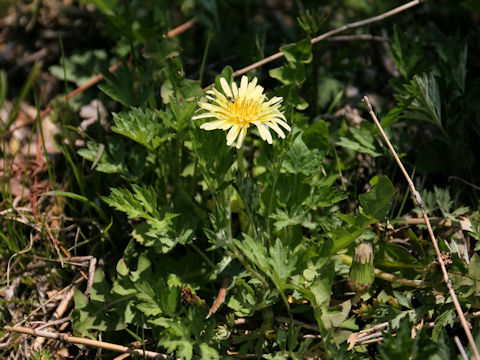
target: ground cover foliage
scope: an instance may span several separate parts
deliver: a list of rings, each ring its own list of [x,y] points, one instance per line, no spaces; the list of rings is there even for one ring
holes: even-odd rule
[[[2,63],[0,101],[8,116],[2,115],[2,225],[0,229],[2,270],[0,319],[3,325],[35,326],[51,321],[55,306],[33,311],[55,292],[78,280],[82,269],[93,283],[77,285],[63,328],[50,327],[79,336],[146,349],[177,358],[194,359],[260,358],[269,359],[462,359],[461,350],[473,355],[459,322],[420,213],[406,183],[360,99],[368,94],[383,126],[423,198],[434,227],[454,289],[472,327],[474,338],[479,339],[480,239],[478,141],[480,137],[479,2],[428,1],[391,17],[311,45],[311,38],[357,20],[370,18],[400,5],[397,1],[272,2],[196,0],[158,2],[83,0],[79,2],[7,4],[0,11],[24,21],[5,21],[1,41],[19,41],[25,51],[49,46],[57,57],[45,52],[35,66],[27,61],[16,67],[7,47]],[[283,97],[282,110],[291,129],[283,140],[275,135],[269,145],[252,125],[240,150],[227,146],[224,130],[203,131],[198,102],[204,101],[209,84],[224,93],[219,79],[240,83],[233,72],[280,50],[285,56],[245,74],[250,79],[257,77],[268,98]],[[51,342],[40,343],[2,330],[2,357],[45,359],[67,354],[74,358],[115,358],[112,352]],[[55,133],[41,168],[33,150],[44,122],[34,116],[26,134],[15,147],[11,129],[19,125],[20,106],[26,102],[40,110],[50,104]],[[63,249],[76,256],[93,256],[98,262],[91,273],[72,261],[54,262],[65,255]],[[65,103],[62,97],[100,72],[105,80]],[[164,36],[174,27],[194,18],[194,26],[173,38]],[[354,341],[352,336],[372,327],[378,329],[375,336]],[[44,34],[49,25],[59,31],[53,41]],[[108,66],[121,63],[113,72]]]

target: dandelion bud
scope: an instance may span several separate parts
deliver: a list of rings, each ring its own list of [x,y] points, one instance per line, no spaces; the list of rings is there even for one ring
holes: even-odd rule
[[[348,277],[348,284],[357,294],[362,295],[368,291],[374,279],[374,257],[371,243],[362,243],[355,248],[355,252]]]

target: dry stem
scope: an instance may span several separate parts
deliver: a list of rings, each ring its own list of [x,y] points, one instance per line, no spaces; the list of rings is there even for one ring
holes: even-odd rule
[[[344,25],[344,26],[334,29],[316,37],[311,39],[311,45],[315,44],[327,38],[345,31],[383,20],[406,10],[410,8],[420,4],[421,0],[415,0],[410,2],[396,8],[374,17]],[[233,73],[233,78],[243,74],[260,67],[268,63],[280,58],[285,55],[281,52],[276,53],[263,59],[248,66],[238,70]],[[213,85],[211,85],[207,88],[209,88]]]
[[[11,332],[43,337],[46,338],[59,340],[71,343],[84,345],[119,352],[138,355],[138,356],[156,359],[170,359],[167,355],[151,351],[145,351],[141,349],[133,349],[120,345],[84,338],[75,337],[64,333],[51,332],[45,331],[38,331],[33,329],[22,327],[15,327],[5,326],[4,330]]]
[[[430,238],[435,250],[438,262],[440,265],[443,275],[444,281],[446,284],[458,315],[460,319],[461,323],[475,356],[475,360],[480,360],[480,355],[470,330],[471,325],[469,323],[466,319],[455,292],[454,290],[443,260],[437,241],[435,237],[428,217],[425,210],[422,198],[416,189],[410,177],[380,124],[374,112],[367,96],[362,99],[367,104],[368,111],[390,150],[407,181],[411,191],[415,198],[419,206],[424,218]]]

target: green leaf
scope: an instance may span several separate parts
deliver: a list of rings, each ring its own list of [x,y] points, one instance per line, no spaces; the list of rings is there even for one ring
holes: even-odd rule
[[[281,289],[284,289],[284,285],[287,279],[291,274],[294,269],[298,259],[298,254],[291,254],[290,249],[282,244],[281,240],[277,238],[274,246],[270,248],[270,263],[274,272],[276,273],[276,282],[282,282],[276,285]]]
[[[278,208],[275,213],[269,217],[275,220],[274,225],[277,230],[280,230],[288,226],[292,226],[296,225],[301,224],[304,220],[307,210],[299,212],[295,212],[294,214],[290,215],[284,210]]]
[[[129,173],[125,163],[126,157],[125,149],[123,144],[118,138],[111,138],[105,150],[105,145],[90,141],[87,142],[87,148],[81,149],[78,150],[78,154],[84,158],[93,162],[97,171],[105,173]]]
[[[127,189],[112,188],[109,197],[103,197],[103,200],[109,205],[120,211],[125,212],[129,218],[135,218],[140,217],[147,218],[151,218],[145,211],[140,202],[136,199],[134,197],[131,192]]]
[[[432,72],[428,74],[415,75],[408,85],[405,85],[405,89],[413,96],[413,100],[404,115],[407,118],[430,122],[442,129],[441,112],[441,104],[439,87],[434,75]]]
[[[347,247],[356,239],[361,236],[363,232],[368,226],[377,221],[361,213],[357,215],[335,214],[347,222],[347,226],[341,226],[332,230],[329,234],[333,241],[333,244],[330,250],[330,254],[334,254],[343,249]]]
[[[282,165],[283,169],[289,173],[295,174],[302,173],[308,176],[312,175],[320,171],[322,163],[323,157],[321,152],[317,149],[313,150],[309,150],[303,141],[301,136],[298,136],[286,154],[284,161]]]
[[[172,128],[177,132],[183,131],[191,126],[191,119],[194,113],[197,108],[196,102],[187,102],[181,101],[175,98],[171,98],[169,103],[165,111],[157,111],[161,118]]]
[[[102,49],[98,49],[94,50],[89,50],[74,54],[67,58],[62,58],[60,65],[53,65],[48,68],[51,74],[62,81],[74,82],[79,87],[85,84],[92,79],[92,74],[99,73],[101,69],[107,66],[108,56],[106,51]]]
[[[199,344],[201,359],[214,360],[218,360],[220,359],[220,355],[218,354],[217,350],[203,342]]]
[[[303,63],[288,63],[280,67],[269,70],[269,75],[273,78],[279,80],[282,84],[287,85],[301,86],[306,79],[306,74],[305,67]]]
[[[160,306],[160,300],[158,296],[157,292],[161,292],[162,289],[160,289],[157,287],[165,284],[161,282],[157,282],[155,291],[152,287],[148,282],[143,281],[143,282],[134,284],[137,291],[136,299],[137,305],[136,304],[137,309],[144,313],[147,317],[154,316],[158,316],[164,313],[163,312]]]
[[[390,207],[390,203],[392,198],[394,194],[394,189],[393,185],[389,179],[385,175],[379,179],[377,184],[367,193],[359,195],[359,199],[364,213],[378,220],[383,220],[387,214]]]
[[[166,129],[159,120],[157,113],[149,109],[133,108],[131,111],[119,114],[112,113],[115,125],[111,128],[113,131],[129,138],[141,144],[150,150],[156,149],[159,145],[167,140],[169,136]]]
[[[375,140],[371,134],[365,129],[357,129],[352,127],[349,129],[353,138],[340,137],[340,140],[335,144],[346,148],[371,155],[373,157],[377,157],[382,155],[376,151]]]
[[[268,268],[269,260],[268,255],[265,249],[260,240],[257,240],[252,238],[246,234],[243,234],[245,240],[241,241],[235,239],[233,240],[236,246],[241,250],[244,255],[260,269],[267,274],[269,273]]]
[[[409,79],[413,73],[413,71],[418,62],[422,59],[423,55],[422,48],[420,44],[411,40],[412,38],[401,32],[401,31],[395,23],[393,28],[394,32],[390,48],[393,60],[394,60],[400,73],[407,79]]]
[[[102,331],[118,331],[126,327],[117,314],[105,310],[108,309],[108,304],[98,303],[99,302],[90,303],[83,293],[76,289],[74,295],[75,309],[72,313],[72,321],[75,334],[79,334],[82,336],[87,336],[95,339],[93,332]]]
[[[97,269],[94,274],[94,278],[90,296],[91,300],[101,302],[107,302],[110,297],[111,299],[110,292],[110,288],[105,280],[105,276],[102,270]]]
[[[330,139],[328,126],[324,120],[320,119],[308,127],[302,134],[302,138],[307,147],[311,150],[318,149],[322,154],[326,154],[327,151],[330,145]]]
[[[306,202],[314,206],[323,207],[329,207],[336,203],[345,199],[348,197],[346,194],[338,191],[333,187],[329,186],[322,186],[314,188],[313,192],[311,196]]]
[[[109,70],[101,72],[105,79],[105,83],[98,85],[99,89],[116,101],[127,107],[132,107],[144,104],[147,98],[152,91],[152,84],[147,84],[144,88],[140,89],[135,87],[134,75],[127,65],[123,64],[113,74]]]
[[[443,328],[447,325],[453,326],[456,315],[455,308],[454,310],[453,306],[448,306],[448,309],[442,312],[435,320],[435,324],[432,333],[432,339],[437,342],[440,335]]]
[[[460,96],[464,94],[465,90],[465,84],[467,72],[467,66],[468,44],[465,38],[458,36],[453,36],[444,43],[439,43],[436,47],[437,53],[444,64],[442,67],[443,73],[447,74],[446,81],[453,84],[455,88],[454,91],[455,96]]]
[[[280,51],[285,55],[285,57],[289,63],[295,63],[299,62],[307,64],[311,62],[312,58],[311,47],[312,47],[310,39],[304,39],[296,43],[285,45],[280,47]]]

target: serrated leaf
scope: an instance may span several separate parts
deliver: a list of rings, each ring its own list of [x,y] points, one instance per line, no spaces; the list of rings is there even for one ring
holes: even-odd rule
[[[421,46],[417,43],[412,41],[409,37],[402,33],[398,26],[394,25],[394,32],[390,48],[393,60],[394,60],[400,73],[406,78],[409,79],[417,63],[421,60],[423,56],[423,52]]]
[[[435,320],[435,324],[432,333],[432,340],[437,341],[441,332],[443,328],[447,325],[453,326],[455,318],[456,318],[456,313],[454,309],[450,305],[450,308],[442,312]]]
[[[305,216],[305,212],[300,213],[296,213],[291,216],[284,210],[280,209],[277,209],[275,213],[269,217],[275,220],[274,225],[277,230],[280,230],[288,226],[292,226],[300,224],[303,222]]]
[[[109,197],[103,197],[103,200],[109,205],[120,211],[125,212],[129,218],[146,217],[151,218],[145,211],[140,202],[134,198],[131,192],[127,189],[112,188]]]
[[[112,113],[115,125],[111,129],[115,132],[127,137],[141,144],[150,150],[154,150],[162,143],[168,139],[168,134],[166,130],[162,125],[156,112],[149,109],[134,108],[130,111],[125,113]]]
[[[348,197],[346,194],[338,191],[333,187],[329,186],[321,186],[315,188],[311,196],[307,201],[307,203],[313,206],[325,207],[329,207],[336,203],[345,199]]]
[[[441,104],[439,87],[434,75],[432,72],[428,74],[415,75],[409,85],[405,85],[405,89],[415,98],[408,107],[409,111],[405,112],[405,117],[415,119],[421,121],[426,121],[434,124],[441,128],[442,128],[441,115]]]
[[[92,332],[103,331],[118,331],[125,327],[124,323],[120,319],[114,312],[106,312],[106,308],[109,308],[105,304],[93,303],[94,304],[89,303],[85,295],[78,290],[75,290],[74,298],[75,302],[75,309],[72,314],[72,322],[75,333],[84,336],[93,337]]]
[[[160,301],[156,293],[153,289],[150,284],[144,281],[144,282],[134,284],[137,291],[136,299],[137,303],[136,307],[148,317],[161,315],[163,312],[159,305]]]
[[[251,261],[260,269],[265,273],[268,273],[267,269],[269,264],[268,255],[265,249],[260,240],[256,240],[245,234],[243,234],[245,240],[241,241],[235,239],[233,240],[235,244],[250,261]]]
[[[356,151],[368,154],[374,157],[381,156],[381,153],[377,152],[374,142],[375,141],[373,137],[367,130],[363,129],[359,130],[354,128],[350,128],[350,132],[352,133],[353,139],[348,138],[344,137],[340,137],[340,141],[337,141],[336,145],[340,146]]]
[[[276,280],[284,283],[290,275],[294,269],[298,258],[298,254],[291,254],[289,248],[283,245],[280,239],[277,238],[274,246],[270,248],[270,263],[274,272],[275,272],[278,278]],[[280,286],[281,290],[284,286]]]
[[[283,169],[289,173],[295,174],[302,173],[308,176],[319,172],[322,164],[323,157],[319,150],[309,150],[305,144],[300,136],[298,136],[288,151],[285,157],[284,161],[282,165]]]
[[[141,90],[134,88],[134,80],[133,73],[126,64],[124,64],[118,68],[114,74],[109,71],[103,71],[102,74],[106,82],[98,85],[99,89],[116,101],[128,107],[132,107],[142,105],[152,90],[151,85]]]
[[[134,198],[139,201],[146,213],[153,214],[157,211],[157,206],[156,191],[151,187],[142,187],[132,183],[132,188],[134,191]]]

